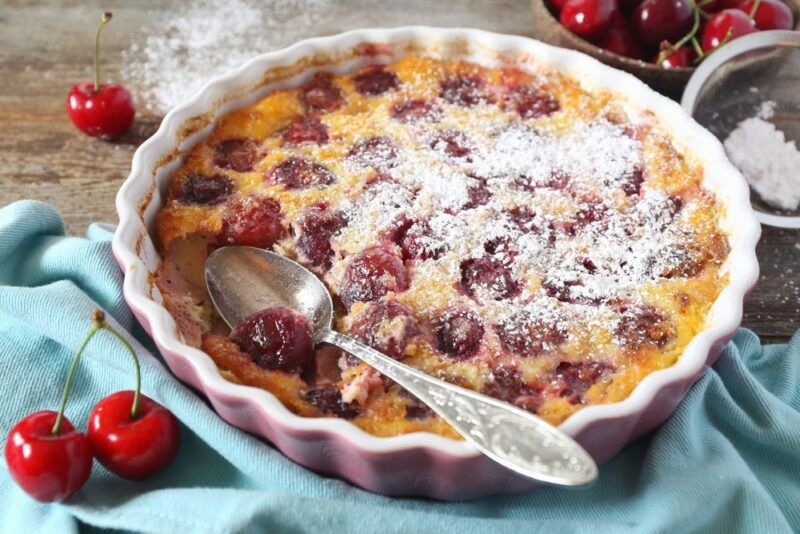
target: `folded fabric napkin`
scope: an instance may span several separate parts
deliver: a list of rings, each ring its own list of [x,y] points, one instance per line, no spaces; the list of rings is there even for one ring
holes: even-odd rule
[[[800,529],[800,333],[787,345],[762,347],[754,333],[741,329],[713,368],[694,386],[669,421],[651,435],[627,446],[615,459],[601,467],[599,481],[590,489],[568,490],[545,488],[525,494],[487,498],[465,503],[446,503],[420,499],[396,499],[371,494],[339,480],[320,476],[289,461],[272,446],[221,421],[202,399],[172,376],[124,302],[121,293],[122,275],[110,253],[110,228],[92,224],[86,238],[64,237],[63,221],[50,205],[24,200],[0,210],[0,429],[4,440],[13,423],[32,411],[56,408],[69,361],[90,325],[90,311],[101,306],[115,325],[126,331],[141,359],[145,393],[169,408],[182,421],[182,447],[169,469],[147,481],[134,483],[115,477],[96,462],[88,484],[66,503],[45,505],[33,501],[11,481],[4,459],[0,473],[0,524],[5,532],[74,531],[96,527],[149,532],[224,532],[262,530],[277,532],[507,532],[719,531],[789,532]],[[83,428],[92,404],[110,392],[134,387],[131,364],[123,348],[112,336],[102,333],[94,338],[81,362],[67,414],[76,427]]]

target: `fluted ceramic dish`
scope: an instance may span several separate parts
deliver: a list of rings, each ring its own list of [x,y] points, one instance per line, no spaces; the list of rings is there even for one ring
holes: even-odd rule
[[[407,27],[394,29],[358,30],[333,36],[306,40],[286,49],[258,56],[238,69],[209,82],[195,97],[168,113],[156,134],[144,143],[134,155],[131,173],[115,199],[120,221],[113,242],[113,251],[124,272],[124,296],[134,313],[153,338],[173,373],[207,397],[221,418],[240,428],[266,438],[291,459],[316,471],[341,477],[368,490],[389,495],[415,495],[454,500],[532,489],[533,483],[500,467],[465,442],[422,432],[387,438],[372,436],[344,419],[297,417],[266,391],[225,381],[208,355],[184,343],[151,278],[160,262],[152,237],[155,217],[164,203],[170,172],[179,166],[186,150],[212,130],[216,119],[235,108],[250,104],[278,88],[301,85],[320,69],[342,74],[376,62],[389,62],[415,52],[446,59],[463,59],[489,66],[509,63],[523,69],[540,63],[575,78],[588,88],[608,88],[626,97],[630,106],[650,109],[671,132],[675,145],[696,155],[705,167],[704,186],[715,193],[727,209],[720,224],[729,236],[731,250],[723,269],[729,281],[711,308],[706,327],[692,339],[675,365],[648,375],[623,402],[581,408],[559,427],[580,442],[599,463],[609,459],[627,443],[665,421],[706,367],[712,364],[741,321],[743,299],[758,277],[755,247],[761,231],[749,202],[749,190],[743,178],[728,161],[718,140],[684,113],[678,104],[659,95],[632,76],[611,68],[583,54],[550,46],[527,38],[496,34],[477,30]]]

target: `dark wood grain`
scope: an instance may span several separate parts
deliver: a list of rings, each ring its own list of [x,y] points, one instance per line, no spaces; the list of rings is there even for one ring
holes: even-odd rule
[[[55,0],[0,1],[0,206],[26,197],[53,203],[63,215],[70,233],[80,235],[91,221],[116,221],[113,200],[116,192],[128,172],[131,156],[138,145],[156,130],[160,117],[140,113],[131,132],[114,144],[86,138],[74,129],[64,111],[64,98],[73,83],[90,79],[91,39],[96,19],[102,10],[114,10],[116,19],[103,38],[104,78],[118,79],[120,53],[131,45],[143,26],[166,13],[165,3],[152,0],[92,2]],[[450,26],[470,26],[508,33],[531,35],[530,0],[481,1],[469,0],[435,3],[417,0],[386,2],[380,10],[374,1],[342,2],[338,13],[314,31],[318,34],[327,34],[360,26],[393,26],[413,23]],[[800,324],[799,282],[800,258],[800,232],[766,228],[758,250],[762,268],[761,280],[746,302],[744,324],[759,333],[766,342],[785,341]]]

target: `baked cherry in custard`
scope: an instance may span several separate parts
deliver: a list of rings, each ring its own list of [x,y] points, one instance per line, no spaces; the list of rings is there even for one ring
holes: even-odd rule
[[[407,272],[400,258],[383,248],[372,248],[353,256],[346,267],[339,294],[343,304],[349,309],[356,301],[369,302],[374,301],[390,292],[402,292],[408,287]]]
[[[323,347],[313,348],[305,319],[286,309],[263,310],[228,332],[217,318],[192,267],[214,247],[240,243],[274,250],[310,268],[331,291],[335,305],[334,326],[395,359],[445,380],[508,401],[556,424],[584,406],[623,400],[647,374],[674,364],[725,283],[720,268],[727,254],[727,239],[718,224],[720,204],[702,185],[702,167],[691,150],[679,147],[655,116],[606,91],[584,89],[577,80],[541,66],[488,66],[413,55],[344,75],[318,74],[304,86],[276,91],[258,103],[223,117],[217,130],[191,150],[184,165],[173,173],[169,200],[157,220],[163,263],[156,281],[184,337],[210,354],[226,379],[270,391],[295,413],[311,417],[341,417],[380,437],[422,430],[457,437],[449,427],[395,384],[353,357]],[[633,32],[610,13],[608,31]]]
[[[234,327],[231,333],[231,339],[238,344],[243,351],[250,355],[254,362],[259,366],[266,369],[288,371],[292,372],[304,370],[312,363],[313,344],[308,323],[306,317],[288,308],[278,307],[261,311],[245,319]]]

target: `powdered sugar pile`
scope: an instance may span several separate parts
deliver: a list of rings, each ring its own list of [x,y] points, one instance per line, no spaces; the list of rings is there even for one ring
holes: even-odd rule
[[[785,134],[767,120],[774,116],[775,103],[768,101],[763,103],[757,115],[740,122],[724,141],[724,145],[730,159],[744,175],[753,189],[766,203],[784,210],[796,210],[800,205],[800,153],[795,142],[786,139]]]

